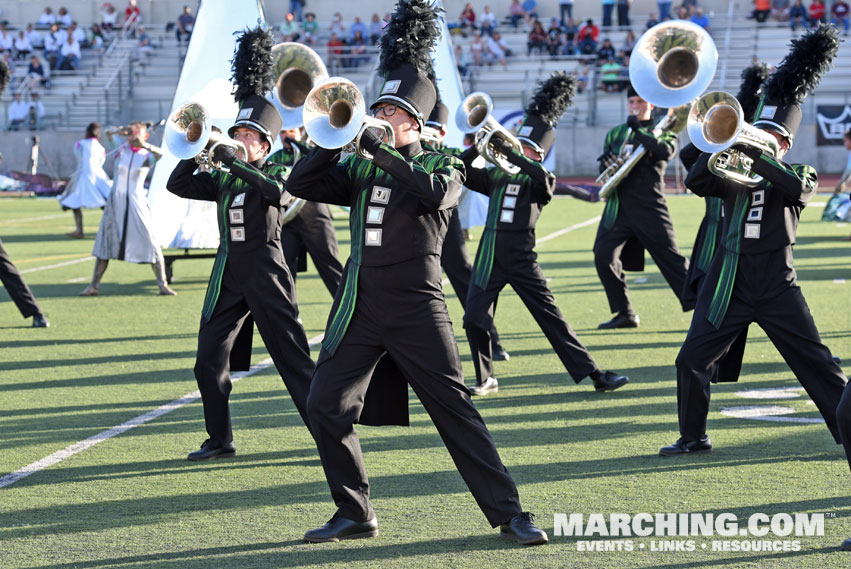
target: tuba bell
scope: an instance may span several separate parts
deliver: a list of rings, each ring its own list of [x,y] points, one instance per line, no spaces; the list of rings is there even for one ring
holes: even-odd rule
[[[779,152],[779,146],[775,138],[745,122],[741,105],[733,95],[720,91],[706,93],[693,104],[688,117],[688,132],[693,144],[702,151],[712,153],[708,163],[709,170],[717,176],[728,179],[749,187],[756,186],[762,181],[762,177],[752,172],[752,159],[731,147],[736,144],[743,144],[760,149],[764,153],[776,158]]]
[[[171,114],[166,122],[163,138],[165,144],[176,158],[187,160],[193,158],[200,166],[217,169],[225,172],[230,171],[223,164],[212,160],[213,152],[218,145],[234,146],[239,157],[244,160],[247,155],[246,147],[240,142],[230,139],[219,129],[212,125],[212,119],[204,107],[198,103],[189,102],[182,105]]]
[[[483,92],[475,92],[466,97],[458,108],[455,116],[456,126],[464,133],[476,133],[475,146],[480,155],[509,174],[515,174],[519,172],[519,167],[508,161],[506,157],[494,144],[499,139],[510,146],[514,152],[523,155],[523,150],[520,141],[506,129],[492,116],[493,105],[491,97]]]
[[[307,96],[316,84],[329,76],[325,64],[316,52],[303,44],[292,42],[284,42],[272,47],[273,67],[277,79],[274,91],[277,99],[283,108],[281,114],[283,123],[281,129],[286,130],[302,127],[302,107]]]
[[[342,148],[368,160],[372,160],[372,155],[361,147],[360,140],[366,129],[378,129],[383,142],[394,147],[395,137],[392,126],[387,122],[367,115],[363,96],[357,87],[350,80],[340,77],[330,77],[318,83],[308,94],[303,107],[303,119],[305,131],[317,146],[329,149]]]

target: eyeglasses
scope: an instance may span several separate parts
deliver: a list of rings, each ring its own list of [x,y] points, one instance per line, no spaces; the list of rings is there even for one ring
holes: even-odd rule
[[[390,117],[394,115],[399,107],[395,104],[391,103],[382,104],[371,109],[370,114],[373,117],[377,117],[380,111],[385,117]]]

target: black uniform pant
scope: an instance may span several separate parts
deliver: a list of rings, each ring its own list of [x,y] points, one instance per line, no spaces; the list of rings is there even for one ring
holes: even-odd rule
[[[600,224],[593,249],[597,272],[606,293],[611,312],[625,314],[634,312],[630,303],[621,255],[624,247],[631,238],[635,237],[649,253],[672,289],[680,300],[684,310],[690,310],[693,305],[682,300],[682,294],[688,268],[688,261],[680,252],[677,245],[672,221],[667,211],[653,210],[654,215],[634,221],[627,219],[622,210],[611,228],[606,229]]]
[[[441,264],[462,306],[466,310],[466,303],[472,271],[472,265],[469,257],[457,207],[453,212],[448,226],[448,230],[444,240],[441,256]],[[491,343],[494,347],[500,344],[499,336],[495,324],[489,330]],[[494,306],[494,312],[496,308],[496,300]]]
[[[300,415],[307,426],[306,403],[314,367],[304,329],[297,321],[298,309],[292,299],[293,284],[285,266],[280,248],[267,243],[259,249],[240,255],[231,253],[226,264],[217,303],[209,321],[203,323],[199,332],[197,357],[194,371],[203,402],[206,429],[212,441],[222,444],[231,443],[233,439],[228,401],[232,386],[229,371],[230,356],[242,326],[250,314],[256,323],[264,343]]]
[[[292,278],[296,279],[300,257],[304,250],[310,255],[320,277],[332,296],[334,296],[341,279],[343,267],[338,258],[338,244],[329,205],[307,201],[297,217],[283,227],[281,241],[285,259]]]
[[[851,466],[851,382],[845,388],[836,411],[836,415],[841,439],[850,468]]]
[[[485,290],[471,283],[467,300],[464,323],[470,345],[478,384],[494,375],[491,345],[488,331],[493,324],[493,306],[501,290],[509,283],[529,310],[573,379],[577,382],[599,368],[594,360],[568,323],[564,320],[537,262],[537,255],[531,248],[534,243],[534,232],[506,232],[498,234],[492,271]]]
[[[11,261],[1,241],[0,242],[0,279],[10,296],[18,308],[24,318],[40,314],[41,310],[31,290],[23,280],[19,272],[15,266]]]
[[[716,256],[700,294],[689,332],[676,360],[680,435],[686,441],[698,440],[705,435],[710,398],[710,382],[720,362],[750,323],[757,323],[766,333],[819,410],[836,441],[840,442],[836,412],[846,381],[843,371],[832,359],[830,351],[821,341],[814,321],[800,289],[795,283],[795,274],[791,264],[791,247],[787,246],[786,255],[782,250],[758,255],[740,255],[732,299],[720,327],[717,331],[706,318],[710,302],[716,287],[723,251]]]
[[[360,416],[371,375],[382,355],[389,352],[433,421],[457,468],[489,522],[494,527],[509,520],[521,511],[516,486],[500,459],[493,441],[464,384],[458,349],[440,286],[441,275],[438,258],[428,258],[425,268],[421,258],[385,267],[360,267],[355,311],[342,341],[333,356],[322,349],[308,399],[308,414],[332,496],[342,517],[364,522],[375,517],[369,498],[369,485],[358,436],[354,426]]]

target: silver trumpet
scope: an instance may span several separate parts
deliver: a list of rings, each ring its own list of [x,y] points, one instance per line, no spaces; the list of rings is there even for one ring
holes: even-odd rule
[[[277,98],[283,108],[281,114],[283,123],[282,129],[287,130],[302,127],[302,107],[309,93],[317,83],[327,78],[328,74],[325,64],[316,52],[303,44],[292,42],[286,42],[275,45],[272,49],[273,65],[274,72],[277,77],[275,92]]]
[[[164,142],[174,156],[180,159],[194,159],[200,166],[228,172],[228,168],[220,162],[213,161],[212,157],[215,149],[220,145],[225,145],[235,147],[238,158],[245,160],[247,156],[247,150],[243,144],[228,137],[218,128],[212,125],[211,118],[209,114],[203,106],[194,102],[189,102],[182,105],[171,114],[166,123],[163,135]]]
[[[483,92],[475,92],[466,97],[456,111],[455,119],[457,127],[464,133],[475,133],[475,145],[478,153],[486,159],[506,172],[513,175],[520,171],[519,167],[509,162],[506,156],[498,148],[494,143],[499,140],[510,146],[513,152],[523,155],[523,150],[520,141],[506,129],[492,116],[493,102],[489,95]]]
[[[744,154],[731,148],[734,144],[742,144],[760,149],[764,153],[776,158],[779,153],[779,145],[774,137],[745,122],[741,105],[733,95],[720,91],[706,93],[693,104],[688,117],[688,133],[693,144],[702,151],[712,153],[708,163],[709,171],[717,176],[728,179],[748,187],[756,186],[762,181],[762,177],[752,172],[752,159]]]
[[[387,122],[367,115],[363,97],[358,88],[350,80],[340,77],[330,77],[316,84],[306,98],[303,108],[303,118],[305,133],[320,147],[330,149],[342,148],[346,151],[353,152],[365,159],[370,160],[374,157],[362,147],[360,142],[364,132],[368,129],[376,129],[383,142],[390,146],[395,146],[395,137],[392,126]]]

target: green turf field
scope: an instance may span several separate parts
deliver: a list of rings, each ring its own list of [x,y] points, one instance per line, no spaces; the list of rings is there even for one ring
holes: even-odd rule
[[[796,412],[786,417],[817,418],[806,398],[747,400],[734,393],[744,388],[798,387],[779,354],[757,327],[751,328],[741,383],[715,386],[708,426],[715,448],[712,454],[677,459],[657,457],[658,448],[677,439],[674,360],[690,321],[651,261],[644,274],[630,274],[631,298],[642,319],[639,330],[600,332],[595,326],[611,316],[594,268],[591,250],[596,222],[539,244],[539,259],[562,311],[603,368],[627,373],[633,382],[615,393],[596,394],[588,381],[574,385],[516,294],[506,290],[498,303],[497,326],[512,360],[497,364],[500,392],[476,401],[518,486],[524,508],[536,513],[538,525],[550,533],[550,545],[526,549],[500,540],[474,503],[427,415],[413,396],[411,428],[359,428],[381,533],[376,539],[317,545],[302,544],[302,533],[325,522],[334,511],[316,451],[273,367],[236,382],[231,403],[238,457],[195,465],[184,458],[205,439],[200,402],[188,404],[0,489],[0,568],[80,568],[471,567],[694,568],[739,567],[838,568],[851,566],[851,553],[837,550],[841,540],[851,536],[849,466],[823,424],[765,422],[724,416],[720,408],[743,405],[785,405]],[[6,294],[0,290],[0,477],[194,391],[193,364],[201,305],[212,260],[181,261],[175,265],[175,297],[159,297],[151,268],[114,261],[106,272],[99,298],[78,298],[91,275],[93,260],[66,264],[89,256],[101,212],[85,211],[86,240],[70,240],[63,235],[73,228],[70,212],[62,213],[54,200],[1,199],[0,237],[53,324],[49,329],[30,329]],[[632,537],[634,552],[580,551],[588,541],[605,542],[607,537],[554,537],[554,514],[733,513],[742,521],[753,513],[825,513],[824,535],[798,538],[801,551],[760,553],[711,551],[713,537],[694,537],[695,552],[651,552],[662,537]],[[803,213],[796,255],[800,281],[824,340],[834,352],[851,362],[851,263],[847,225],[820,222],[821,208],[814,204]],[[322,333],[331,299],[312,268],[298,278],[298,296],[309,339]],[[603,206],[559,198],[546,208],[537,229],[539,238],[598,216]],[[702,199],[676,196],[668,199],[682,248],[688,253],[703,210]],[[468,377],[473,377],[457,299],[448,291],[447,299]],[[337,212],[341,254],[347,254],[349,240],[343,215]],[[268,357],[256,335],[254,363]]]

